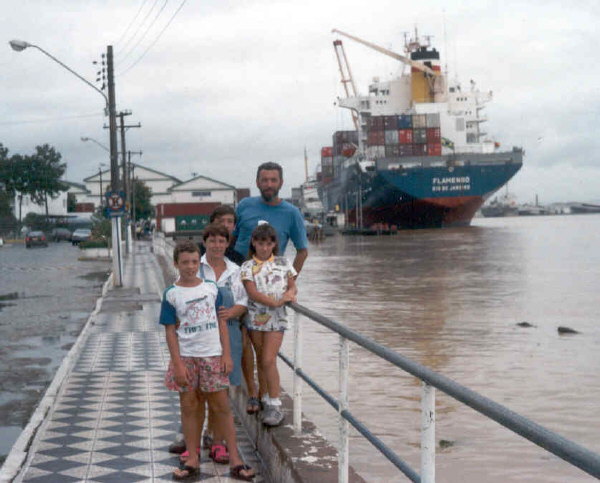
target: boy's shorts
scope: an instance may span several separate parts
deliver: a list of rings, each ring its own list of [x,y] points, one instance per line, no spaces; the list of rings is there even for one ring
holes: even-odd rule
[[[180,357],[186,367],[188,372],[191,376],[191,380],[188,386],[178,386],[175,381],[175,373],[172,361],[169,362],[169,366],[165,376],[165,386],[170,390],[181,392],[196,390],[207,393],[220,391],[229,387],[229,383],[228,376],[221,372],[221,356],[214,356],[210,357]]]

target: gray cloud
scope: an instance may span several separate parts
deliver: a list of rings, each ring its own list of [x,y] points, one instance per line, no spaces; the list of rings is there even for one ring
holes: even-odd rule
[[[494,102],[488,106],[488,132],[505,146],[520,145],[526,149],[526,165],[509,187],[521,198],[530,198],[533,191],[542,192],[547,201],[598,198],[596,184],[600,170],[596,155],[600,147],[595,135],[600,97],[596,51],[600,38],[597,27],[600,7],[591,2],[575,2],[566,6],[556,1],[467,1],[453,3],[431,0],[405,6],[390,0],[358,1],[230,1],[188,2],[158,42],[133,69],[121,74],[138,59],[180,3],[172,1],[138,48],[125,58],[126,42],[137,26],[117,44],[142,2],[56,0],[50,3],[41,0],[15,3],[3,13],[2,29],[7,41],[17,37],[39,44],[90,80],[94,78],[96,67],[91,64],[110,43],[115,43],[118,107],[134,111],[128,121],[142,123],[143,128],[128,131],[128,149],[144,151],[141,163],[187,180],[193,171],[242,187],[253,186],[256,164],[269,159],[282,162],[286,171],[285,194],[304,177],[303,146],[307,147],[312,168],[317,166],[320,146],[330,145],[332,131],[351,128],[350,115],[334,108],[335,97],[342,95],[330,31],[334,26],[400,52],[404,32],[418,25],[421,34],[431,34],[453,78],[457,73],[465,89],[473,78],[481,90],[494,90]],[[1,84],[5,99],[1,106],[0,141],[14,152],[29,151],[44,141],[58,147],[68,164],[68,178],[77,182],[92,174],[107,157],[99,147],[79,140],[84,135],[108,144],[100,96],[35,50],[15,53],[6,45],[0,49]],[[359,91],[364,93],[373,76],[395,75],[400,70],[396,62],[351,42],[344,41]],[[96,113],[100,116],[72,118]]]

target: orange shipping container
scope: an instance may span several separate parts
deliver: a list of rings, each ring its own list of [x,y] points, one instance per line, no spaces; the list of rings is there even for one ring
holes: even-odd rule
[[[367,137],[367,142],[369,146],[382,145],[386,144],[385,143],[385,132],[383,131],[369,131]]]
[[[398,135],[400,144],[412,144],[413,142],[413,133],[412,129],[401,129],[398,131]]]
[[[437,142],[439,143],[431,143],[427,144],[427,155],[430,156],[440,156],[441,154],[441,143]]]

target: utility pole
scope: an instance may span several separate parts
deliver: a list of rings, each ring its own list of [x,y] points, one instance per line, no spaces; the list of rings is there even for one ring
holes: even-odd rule
[[[125,125],[123,117],[131,115],[131,111],[122,111],[118,114],[120,118],[121,140],[122,168],[123,190],[125,196],[125,200],[129,199],[128,195],[129,189],[128,183],[126,151],[126,139],[125,132],[126,128],[137,128],[141,127],[141,124],[133,125]],[[129,218],[126,215],[125,220],[125,228],[126,252],[129,256],[131,249],[132,240],[130,235],[131,231],[129,228],[130,224]]]
[[[128,191],[128,195],[127,202],[129,209],[130,216],[130,220],[132,221],[130,233],[131,233],[132,239],[135,238],[135,224],[136,220],[135,215],[135,182],[133,174],[134,169],[135,165],[131,163],[131,158],[132,154],[141,156],[143,154],[142,151],[128,151],[128,184],[130,188]]]
[[[118,158],[117,136],[116,113],[116,104],[114,78],[113,59],[113,49],[110,44],[107,48],[107,70],[108,92],[109,123],[110,143],[110,160],[111,182],[111,191],[115,193],[119,191],[120,185],[119,181]],[[121,251],[120,221],[118,216],[111,217],[112,229],[113,275],[113,284],[117,287],[121,287],[123,283],[123,271]]]

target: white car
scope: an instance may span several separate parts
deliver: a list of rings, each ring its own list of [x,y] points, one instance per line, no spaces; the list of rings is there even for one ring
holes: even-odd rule
[[[71,237],[71,241],[73,245],[78,245],[80,242],[89,240],[91,236],[91,230],[89,229],[77,229],[72,233]]]

